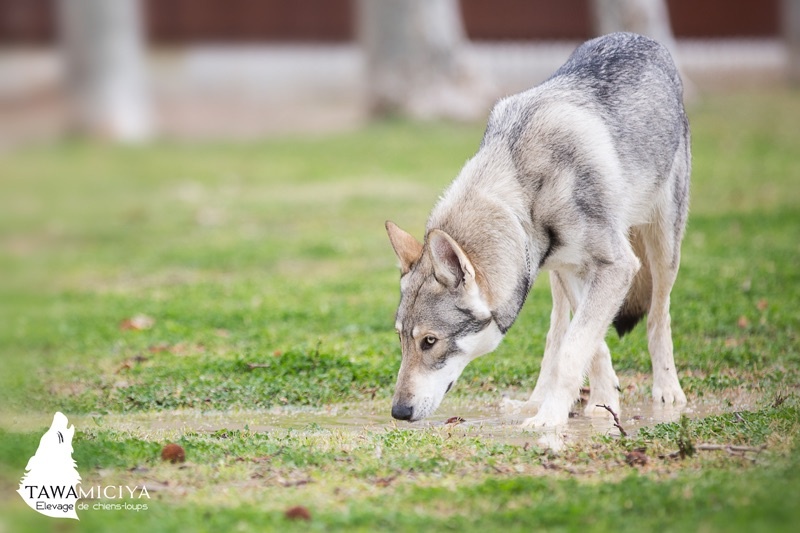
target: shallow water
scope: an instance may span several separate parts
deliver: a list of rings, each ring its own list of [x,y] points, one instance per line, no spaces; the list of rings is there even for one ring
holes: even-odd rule
[[[204,433],[225,429],[234,430],[248,428],[256,433],[291,429],[310,432],[322,430],[353,432],[371,430],[429,428],[444,427],[450,417],[460,417],[464,421],[454,427],[469,435],[486,437],[510,444],[525,444],[538,434],[533,431],[521,429],[519,425],[529,414],[504,412],[498,401],[447,399],[435,414],[427,420],[413,423],[394,421],[390,415],[390,399],[333,405],[320,408],[283,407],[266,410],[241,410],[219,411],[184,410],[137,413],[67,416],[78,430],[107,429],[126,431],[149,440],[174,439],[189,431]],[[622,401],[620,423],[628,434],[633,434],[641,428],[678,420],[682,413],[694,419],[729,412],[753,410],[759,400],[758,396],[740,391],[726,391],[718,396],[695,399],[683,408],[664,407],[653,403],[650,399]],[[566,426],[557,428],[544,443],[556,448],[568,443],[581,441],[598,434],[620,434],[610,417],[587,417],[580,415],[571,418]],[[52,414],[25,415],[1,413],[0,427],[13,431],[34,431],[50,425]]]

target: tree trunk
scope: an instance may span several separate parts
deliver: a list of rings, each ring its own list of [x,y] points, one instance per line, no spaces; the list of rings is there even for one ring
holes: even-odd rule
[[[783,33],[787,45],[789,65],[788,66],[788,75],[790,83],[795,86],[800,86],[800,0],[783,0],[782,5],[781,19],[783,27]]]
[[[467,41],[463,28],[458,0],[358,0],[358,24],[360,41],[365,54],[369,111],[374,116],[397,114],[423,119],[444,118],[468,120],[477,118],[486,112],[489,102],[488,88],[468,63],[464,51]]]
[[[666,46],[674,56],[675,42],[669,18],[668,9],[665,0],[592,0],[592,4],[594,19],[595,33],[599,35],[620,31],[627,31],[647,36]]]
[[[670,22],[668,8],[665,0],[592,0],[591,5],[593,16],[595,34],[600,35],[621,31],[631,32],[650,37],[665,46],[669,51],[681,74],[683,80],[685,100],[691,100],[695,95],[695,87],[682,68]]]
[[[64,59],[67,90],[71,108],[73,128],[80,134],[124,142],[133,142],[147,139],[152,133],[152,117],[147,92],[140,7],[138,0],[58,0],[59,26],[62,52]]]

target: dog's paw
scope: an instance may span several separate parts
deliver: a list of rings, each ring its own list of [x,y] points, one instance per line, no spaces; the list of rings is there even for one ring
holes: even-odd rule
[[[658,404],[671,405],[683,405],[687,403],[687,399],[678,382],[660,386],[654,384],[652,392],[653,401]]]

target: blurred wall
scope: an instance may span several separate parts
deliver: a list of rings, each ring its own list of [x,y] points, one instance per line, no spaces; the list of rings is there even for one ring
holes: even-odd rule
[[[185,44],[201,42],[350,42],[355,38],[354,0],[143,0],[147,19],[146,24],[150,42],[157,44]],[[584,39],[592,36],[589,0],[461,0],[463,15],[468,36],[474,40],[521,40]],[[672,27],[677,37],[777,37],[780,33],[780,0],[668,0]],[[55,0],[0,0],[0,44],[45,44],[54,42],[56,34],[54,11]]]

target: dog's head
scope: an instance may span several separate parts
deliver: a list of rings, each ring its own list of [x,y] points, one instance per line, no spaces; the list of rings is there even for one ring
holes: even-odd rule
[[[494,350],[504,336],[495,322],[475,267],[459,244],[445,232],[435,229],[429,232],[424,245],[391,222],[387,222],[386,227],[391,243],[400,262],[401,274],[401,298],[396,317],[396,327],[401,343],[402,359],[393,400],[392,417],[402,420],[417,421],[431,414],[439,405],[467,364],[475,358]]]

